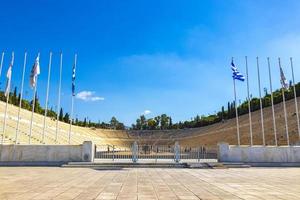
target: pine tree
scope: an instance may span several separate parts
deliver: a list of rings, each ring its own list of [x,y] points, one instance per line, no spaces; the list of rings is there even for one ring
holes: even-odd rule
[[[70,118],[69,120],[69,114],[67,113],[65,113],[63,120],[64,122],[69,123]]]
[[[83,126],[86,127],[87,123],[87,119],[85,117],[84,119]]]
[[[12,97],[12,104],[17,105],[17,87],[15,87],[14,90]]]
[[[59,121],[63,121],[64,116],[63,113],[63,109],[61,107],[59,114]]]
[[[172,129],[173,124],[172,119],[173,118],[169,117],[169,129]]]
[[[231,115],[231,108],[230,103],[229,101],[227,106],[229,107],[227,108],[228,114],[227,119],[230,119]]]
[[[222,120],[224,120],[225,115],[224,106],[222,106],[221,117]]]
[[[21,94],[19,92],[18,97],[17,103],[19,106],[21,99]]]

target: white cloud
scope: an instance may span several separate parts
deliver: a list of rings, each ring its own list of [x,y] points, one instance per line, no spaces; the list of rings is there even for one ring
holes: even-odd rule
[[[149,110],[145,110],[142,114],[143,115],[147,115],[153,113]]]
[[[84,101],[97,101],[104,100],[104,97],[95,96],[95,92],[91,91],[83,91],[79,92],[76,96],[76,98]]]

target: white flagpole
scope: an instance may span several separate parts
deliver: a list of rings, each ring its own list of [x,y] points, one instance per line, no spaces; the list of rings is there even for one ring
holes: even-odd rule
[[[284,87],[282,87],[282,91],[283,105],[284,111],[285,125],[286,131],[287,143],[288,147],[290,145],[289,140],[289,135],[288,131],[289,132],[288,128],[287,117],[286,109],[285,96]],[[278,58],[279,64],[280,69],[281,67],[281,65],[280,58]]]
[[[248,65],[247,56],[245,56],[246,68],[247,85],[247,89],[248,103],[249,117],[249,121],[250,137],[250,144],[252,147],[253,143],[253,139],[252,124],[251,108],[251,101],[249,91],[249,82],[248,69]]]
[[[4,57],[4,53],[5,54],[3,50],[1,58],[0,71],[0,76],[1,78],[2,69]]]
[[[71,138],[72,124],[73,111],[74,103],[74,97],[72,94],[71,105],[71,111],[70,120],[69,131],[69,135],[68,139],[69,137],[68,141],[69,145],[71,142]]]
[[[261,89],[260,76],[259,63],[259,59],[260,58],[256,57],[257,61],[257,67],[258,83],[259,90],[260,106],[261,122],[262,136],[263,140],[263,144],[264,146],[266,145],[265,140],[264,124],[263,109],[262,104]]]
[[[0,78],[1,76],[2,69],[4,57],[4,50],[2,53],[0,67]],[[3,138],[3,135],[2,136]],[[2,139],[1,140],[2,142]]]
[[[269,79],[270,85],[271,101],[272,110],[273,126],[274,132],[275,146],[279,145],[277,143],[277,135],[276,122],[275,115],[274,104],[273,97],[272,82],[271,74],[270,63],[269,56],[267,59],[268,63]]]
[[[297,99],[296,88],[294,76],[293,63],[292,57],[291,56],[290,61],[291,68],[292,74],[293,86],[294,92],[295,106],[296,114],[297,122],[298,130],[299,140],[300,138],[300,129],[299,118],[299,114]]]
[[[8,104],[10,93],[10,83],[11,85],[10,79],[7,84],[8,84],[8,92],[6,98],[6,104],[4,118],[3,132],[2,137],[2,144],[4,144],[5,133],[7,121],[7,116]],[[14,60],[14,52],[12,52],[12,61],[11,61],[13,64]]]
[[[34,88],[33,100],[32,109],[31,118],[30,125],[29,140],[29,144],[31,144],[32,131],[33,127],[33,119],[35,107],[35,103],[36,95],[38,80],[38,76],[36,76],[36,80]],[[40,54],[39,52],[38,54],[38,58],[39,58]]]
[[[59,81],[58,96],[57,110],[57,114],[56,129],[55,141],[57,142],[58,137],[59,121],[60,104],[61,98],[61,89],[62,73],[62,63],[63,55],[61,52],[60,57],[60,72]]]
[[[69,145],[71,142],[71,136],[72,126],[73,116],[74,100],[74,96],[72,92],[71,107],[71,112],[70,119],[69,134]],[[77,58],[77,54],[75,54],[74,63],[75,72],[76,72]]]
[[[235,80],[233,77],[234,92],[234,100],[235,98],[234,103],[236,115],[236,120],[237,136],[238,146],[240,146],[240,138],[239,125],[238,112],[236,98],[236,91]]]
[[[33,102],[32,109],[31,118],[30,125],[29,140],[29,144],[31,144],[32,131],[33,125],[33,119],[35,107],[36,92],[37,88],[36,90],[37,87],[38,77],[36,77],[36,81],[34,89]]]
[[[17,145],[19,132],[20,116],[22,104],[23,90],[24,84],[24,80],[26,65],[27,56],[27,52],[25,52],[24,57],[23,70],[22,75],[21,88],[20,95],[20,99],[18,111],[18,118],[16,130],[15,142]]]
[[[42,141],[44,144],[45,135],[46,121],[48,106],[49,90],[50,81],[51,73],[51,68],[52,56],[52,52],[50,52],[49,57],[48,75],[47,84],[46,96],[45,107],[44,119],[43,126],[43,130]]]
[[[10,89],[9,91],[6,98],[6,104],[5,108],[4,121],[3,129],[2,140],[2,144],[4,144],[5,132],[7,120],[6,119],[7,117],[8,103],[10,95],[9,92],[10,94]]]

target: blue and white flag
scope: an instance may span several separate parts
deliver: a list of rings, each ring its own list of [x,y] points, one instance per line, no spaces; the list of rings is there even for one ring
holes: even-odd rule
[[[75,96],[75,82],[76,70],[75,65],[74,63],[72,70],[72,95]]]
[[[244,75],[241,74],[238,70],[233,61],[232,59],[231,66],[231,67],[233,74],[232,76],[233,78],[234,79],[242,81],[246,80],[245,79]]]

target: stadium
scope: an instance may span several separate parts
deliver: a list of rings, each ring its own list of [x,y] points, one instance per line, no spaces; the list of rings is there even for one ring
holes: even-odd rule
[[[0,24],[1,28],[0,35],[0,200],[173,200],[247,200],[300,199],[300,61],[299,56],[300,48],[300,2],[295,0],[279,1],[236,0],[200,1],[156,0],[148,1],[130,0],[103,1],[37,0],[17,1],[1,1]]]

